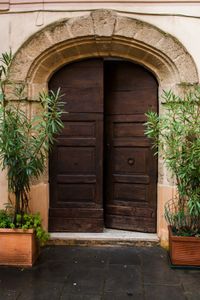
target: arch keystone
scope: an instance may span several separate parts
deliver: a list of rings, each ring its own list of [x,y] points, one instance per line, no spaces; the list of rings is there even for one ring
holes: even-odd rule
[[[114,31],[117,15],[114,11],[108,10],[97,10],[91,13],[91,15],[93,22],[94,32],[95,36],[101,36],[108,37],[112,37]]]

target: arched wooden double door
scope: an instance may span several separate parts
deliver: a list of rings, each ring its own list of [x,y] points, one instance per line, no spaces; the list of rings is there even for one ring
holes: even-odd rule
[[[66,112],[63,116],[64,128],[57,141],[49,160],[50,196],[49,223],[49,231],[101,232],[104,227],[147,232],[156,232],[156,224],[157,161],[152,152],[150,143],[144,134],[145,113],[150,109],[157,111],[157,83],[154,77],[145,68],[127,61],[110,59],[89,59],[67,65],[54,74],[49,83],[49,88],[54,90],[61,86]]]

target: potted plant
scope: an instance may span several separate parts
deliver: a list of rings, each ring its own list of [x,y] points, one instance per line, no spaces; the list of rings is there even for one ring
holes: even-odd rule
[[[30,214],[29,209],[29,195],[32,178],[38,178],[43,173],[47,163],[48,153],[54,142],[54,135],[58,133],[62,128],[61,114],[62,114],[59,89],[56,93],[50,91],[49,93],[43,92],[39,94],[39,102],[41,106],[41,112],[35,116],[30,117],[26,111],[27,105],[24,93],[25,84],[16,85],[9,80],[9,71],[12,61],[12,51],[8,53],[3,53],[0,59],[0,161],[2,170],[6,170],[7,174],[8,186],[9,194],[11,199],[5,210],[0,210],[0,264],[10,265],[18,265],[31,266],[37,258],[38,250],[38,240],[42,245],[48,238],[48,234],[43,230],[39,214]],[[10,87],[13,91],[14,100],[9,100],[6,96],[6,88]]]
[[[153,147],[156,153],[158,152],[174,178],[176,179],[177,189],[177,196],[165,204],[165,218],[169,225],[169,240],[170,256],[172,264],[177,265],[185,265],[200,266],[200,86],[195,86],[193,90],[187,93],[182,98],[176,95],[171,91],[163,93],[163,103],[164,113],[159,116],[153,112],[147,112],[146,135],[153,140]]]

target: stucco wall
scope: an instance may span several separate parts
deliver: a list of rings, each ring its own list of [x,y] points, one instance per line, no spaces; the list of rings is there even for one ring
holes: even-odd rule
[[[193,59],[199,74],[200,72],[200,43],[197,42],[197,37],[200,36],[200,4],[195,4],[191,5],[185,4],[169,4],[141,4],[121,3],[111,4],[107,3],[101,4],[94,3],[90,4],[86,3],[76,4],[72,3],[61,7],[54,5],[54,9],[61,9],[65,11],[53,11],[39,12],[35,11],[31,12],[19,12],[19,8],[13,7],[11,11],[0,14],[0,53],[7,50],[11,47],[14,53],[21,47],[24,42],[37,32],[49,24],[62,19],[88,15],[90,11],[87,9],[111,8],[118,11],[117,15],[136,19],[147,22],[170,34],[182,43]],[[158,233],[164,246],[167,242],[167,231],[166,224],[163,217],[163,207],[165,202],[176,193],[170,178],[167,178],[165,170],[160,169],[160,178],[163,177],[158,186]],[[32,211],[41,211],[45,227],[47,227],[48,207],[48,190],[47,177],[38,184],[36,182],[31,193],[31,198],[35,200],[31,204]],[[7,190],[5,173],[0,174],[0,185],[1,193],[0,206],[7,201]],[[43,205],[37,199],[42,196],[45,199]],[[179,14],[186,14],[187,16],[182,16]],[[45,9],[52,9],[52,6]],[[20,66],[23,70],[23,65]],[[199,11],[199,17],[197,14]]]

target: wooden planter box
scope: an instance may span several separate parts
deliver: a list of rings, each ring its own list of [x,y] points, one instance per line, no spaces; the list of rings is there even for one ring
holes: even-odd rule
[[[39,253],[39,248],[38,243],[36,239],[34,230],[32,229],[25,230],[21,229],[0,229],[0,265],[5,265],[20,266],[29,267],[33,265],[37,258]]]
[[[171,262],[173,265],[188,266],[200,266],[200,238],[196,237],[189,237],[177,236],[173,235],[173,233],[171,228],[169,225],[169,242],[170,254]]]

